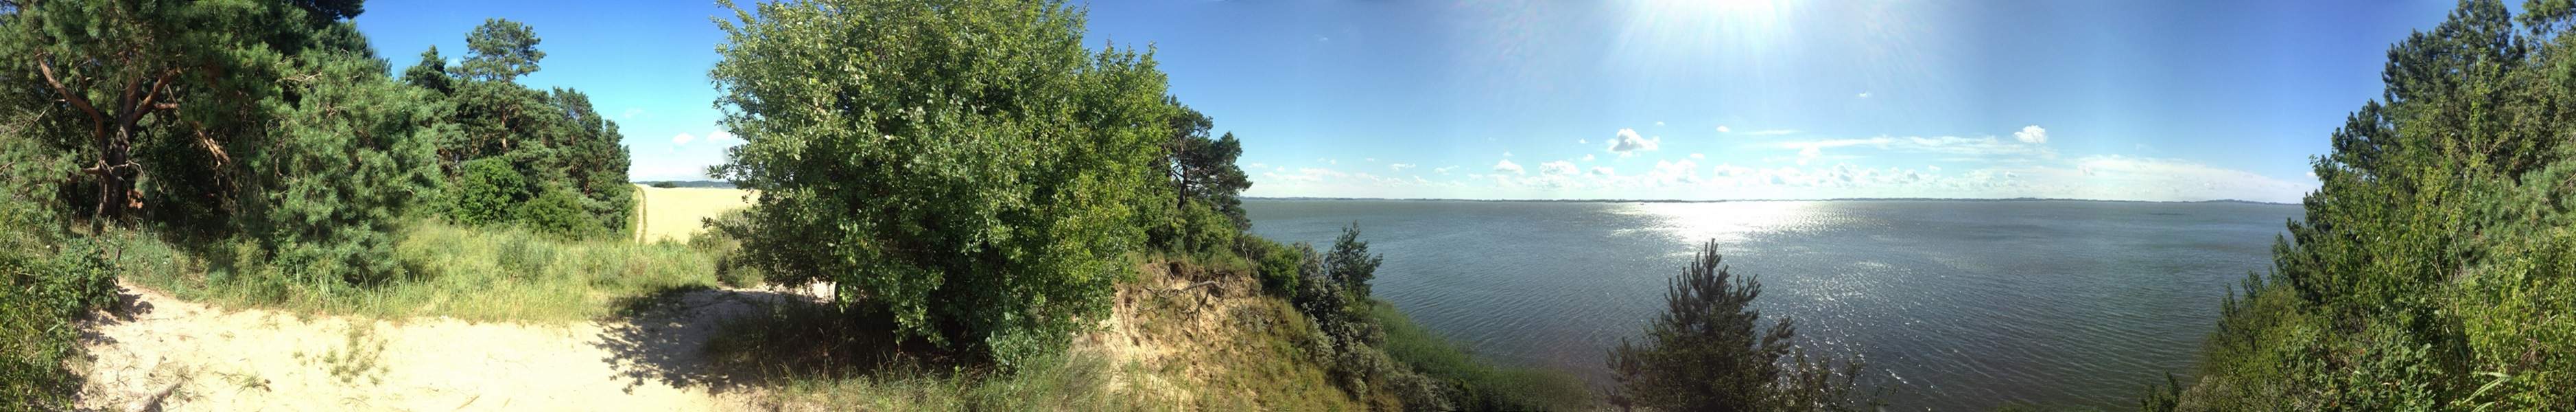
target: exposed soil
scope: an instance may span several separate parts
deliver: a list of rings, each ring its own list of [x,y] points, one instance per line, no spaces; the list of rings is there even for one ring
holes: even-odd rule
[[[90,359],[82,408],[126,410],[750,410],[755,393],[721,384],[727,378],[704,370],[700,349],[725,319],[759,313],[762,300],[799,296],[755,290],[699,290],[668,293],[638,314],[621,319],[550,325],[469,322],[441,317],[390,321],[330,316],[302,316],[270,310],[224,310],[178,299],[127,283],[122,305],[83,324]]]

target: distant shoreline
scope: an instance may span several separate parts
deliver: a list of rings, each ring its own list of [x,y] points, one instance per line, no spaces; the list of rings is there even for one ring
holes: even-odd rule
[[[2234,199],[2219,199],[2192,201],[2163,201],[2020,197],[2016,198],[1839,198],[1817,199],[1748,199],[1714,200],[1644,199],[1469,199],[1447,198],[1379,198],[1357,197],[1243,197],[1248,200],[1340,201],[1450,201],[1473,202],[1532,202],[1555,203],[1715,203],[1738,202],[1791,202],[1814,201],[1941,201],[1964,202],[2037,202],[2054,201],[2120,203],[2166,203],[2185,204],[2208,203],[2298,206],[2298,203],[2265,202]]]

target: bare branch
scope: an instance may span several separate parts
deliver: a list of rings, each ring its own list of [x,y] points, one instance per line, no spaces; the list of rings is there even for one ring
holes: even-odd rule
[[[107,121],[106,116],[100,112],[83,96],[67,89],[57,78],[49,63],[50,56],[40,54],[36,60],[37,67],[45,80],[64,100],[75,108],[84,111],[93,121],[94,134],[105,134],[104,128]]]

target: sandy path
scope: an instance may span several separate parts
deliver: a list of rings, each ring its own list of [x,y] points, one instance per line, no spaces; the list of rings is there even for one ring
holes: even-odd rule
[[[726,378],[703,371],[699,350],[721,321],[761,310],[751,302],[783,296],[759,291],[700,291],[686,293],[656,313],[631,320],[555,325],[468,322],[440,317],[393,322],[328,316],[304,318],[270,310],[224,311],[127,284],[127,301],[119,310],[84,325],[92,361],[82,407],[139,411],[157,406],[173,410],[714,410],[751,408],[751,395],[725,385]]]

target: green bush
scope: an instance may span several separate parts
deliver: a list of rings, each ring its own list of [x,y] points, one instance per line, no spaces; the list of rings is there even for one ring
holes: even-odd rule
[[[530,186],[526,178],[504,158],[486,158],[461,163],[462,176],[456,184],[456,204],[452,209],[452,218],[461,224],[480,225],[506,222],[517,216],[515,208],[529,197]]]
[[[1311,245],[1284,245],[1258,236],[1245,236],[1244,241],[1253,257],[1257,258],[1259,275],[1265,291],[1275,296],[1284,298],[1293,297],[1300,289],[1300,265],[1306,257],[1300,250],[1311,250]]]
[[[1082,47],[1081,11],[1058,2],[828,0],[762,3],[719,25],[729,35],[711,76],[725,94],[718,101],[731,109],[722,125],[748,143],[732,150],[716,174],[763,194],[750,213],[763,230],[745,243],[746,258],[780,283],[833,280],[854,303],[879,306],[895,315],[900,333],[1011,365],[1062,349],[1073,334],[1107,315],[1114,282],[1132,276],[1127,256],[1144,246],[1143,228],[1135,218],[1159,181],[1151,168],[1173,107],[1164,101],[1166,81],[1149,56],[1130,49],[1095,52]],[[844,62],[817,68],[813,61]]]
[[[1549,410],[1562,411],[1593,410],[1602,406],[1583,381],[1566,372],[1541,368],[1500,366],[1476,357],[1465,348],[1415,324],[1391,304],[1377,300],[1372,306],[1371,318],[1385,329],[1384,351],[1388,356],[1445,385],[1452,404],[1460,410],[1525,411]]]
[[[536,231],[564,238],[575,239],[591,237],[601,234],[604,227],[583,207],[581,195],[565,190],[551,190],[518,208],[518,221]]]
[[[0,181],[0,410],[68,410],[79,385],[77,377],[65,366],[81,357],[74,321],[94,309],[104,307],[115,300],[114,272],[106,243],[73,234],[66,229],[72,222],[52,212],[42,186],[28,181]],[[28,171],[0,161],[0,172],[14,176]]]

